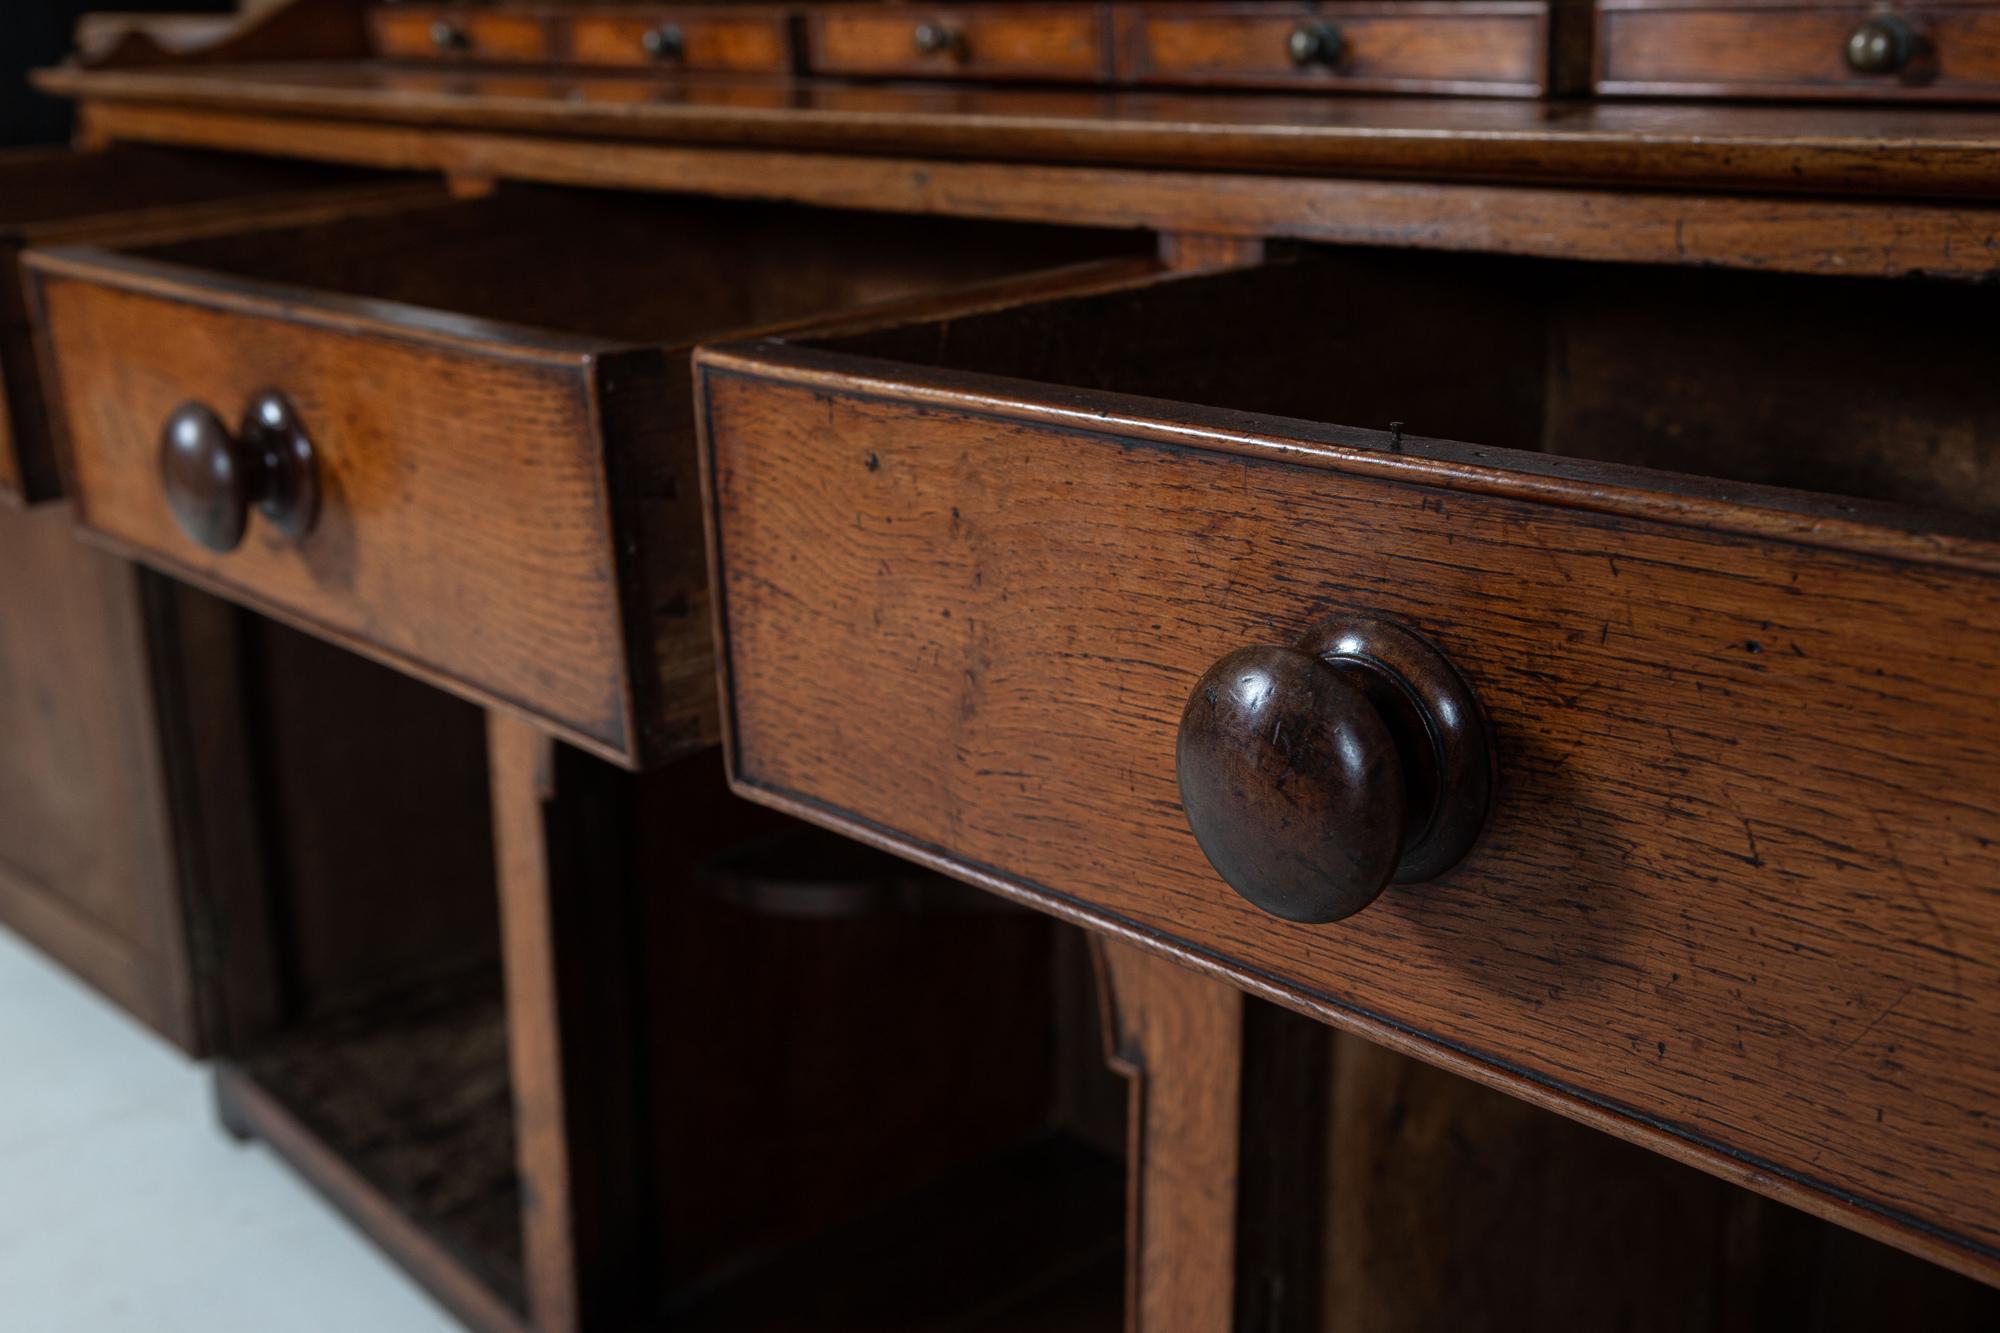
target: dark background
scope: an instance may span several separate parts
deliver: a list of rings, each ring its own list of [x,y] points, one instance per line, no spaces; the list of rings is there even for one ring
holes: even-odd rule
[[[71,48],[70,34],[78,17],[89,11],[150,12],[221,12],[235,8],[231,0],[0,0],[0,146],[62,140],[70,132],[67,105],[41,95],[26,85],[26,71],[59,62]]]

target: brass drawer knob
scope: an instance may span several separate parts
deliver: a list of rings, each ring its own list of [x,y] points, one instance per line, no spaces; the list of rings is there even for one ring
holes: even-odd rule
[[[960,31],[948,25],[934,21],[925,21],[917,24],[913,31],[913,46],[920,55],[937,55],[941,54],[964,55],[964,39]]]
[[[441,19],[432,23],[429,30],[430,39],[434,48],[440,51],[452,52],[467,50],[470,46],[470,38],[465,29],[456,23]]]
[[[677,60],[684,56],[685,42],[683,31],[679,25],[669,22],[647,30],[641,37],[641,45],[644,53],[650,58],[657,61]]]
[[[265,391],[252,398],[239,431],[233,436],[210,408],[199,402],[185,403],[170,415],[161,434],[161,474],[167,501],[178,524],[190,538],[212,551],[227,552],[241,544],[253,504],[284,536],[298,541],[310,532],[318,515],[320,493],[314,449],[288,401],[275,391]]]
[[[1344,42],[1339,28],[1332,23],[1312,22],[1299,24],[1291,30],[1287,40],[1287,52],[1293,64],[1302,68],[1314,65],[1331,67],[1337,64],[1343,52]]]
[[[1390,882],[1420,882],[1446,872],[1469,851],[1484,821],[1492,790],[1492,755],[1481,707],[1469,685],[1435,647],[1408,629],[1380,620],[1349,618],[1319,624],[1292,647],[1256,646],[1227,653],[1196,683],[1179,726],[1176,763],[1184,811],[1201,850],[1222,878],[1256,906],[1291,921],[1320,923],[1340,920],[1368,906]]]
[[[1848,36],[1844,50],[1847,66],[1856,73],[1872,75],[1895,74],[1906,68],[1914,57],[1919,44],[1917,34],[1907,22],[1899,17],[1885,14],[1869,18],[1857,26]]]

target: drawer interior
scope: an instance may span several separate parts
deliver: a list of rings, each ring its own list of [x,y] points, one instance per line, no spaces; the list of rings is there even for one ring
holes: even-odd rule
[[[1353,249],[1303,248],[1259,267],[1191,278],[1154,280],[1107,293],[816,341],[816,345],[920,365],[1376,430],[1575,457],[1943,510],[1981,520],[2000,519],[2000,409],[1990,369],[1997,338],[1989,290],[1939,282],[1818,279],[1776,275]]]
[[[1030,225],[862,215],[767,204],[532,187],[502,187],[487,197],[329,223],[264,229],[135,249],[132,253],[225,275],[422,307],[462,316],[633,343],[678,345],[715,332],[800,320],[949,286],[1146,249],[1137,234]]]

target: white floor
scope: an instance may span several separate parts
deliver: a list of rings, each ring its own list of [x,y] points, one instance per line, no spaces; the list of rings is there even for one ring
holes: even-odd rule
[[[0,931],[0,1329],[16,1333],[443,1333],[456,1326],[414,1285],[261,1146],[239,1147],[215,1126],[205,1072],[4,931]]]

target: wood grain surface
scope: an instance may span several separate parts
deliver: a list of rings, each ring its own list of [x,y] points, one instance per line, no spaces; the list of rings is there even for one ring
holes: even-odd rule
[[[1611,0],[1600,8],[1595,91],[1604,95],[1832,98],[1898,101],[1990,101],[2000,97],[2000,6],[1974,4],[1921,4],[1887,11],[1860,4],[1735,3],[1715,6],[1646,0]],[[1916,49],[1903,69],[1888,73],[1861,73],[1849,67],[1844,54],[1849,36],[1861,24],[1886,11],[1908,23]]]
[[[782,13],[733,3],[725,8],[687,9],[637,9],[578,13],[564,22],[557,41],[566,41],[565,58],[572,63],[595,67],[644,67],[674,71],[710,71],[744,73],[786,73],[793,64],[789,23]],[[669,23],[680,32],[680,54],[667,57],[655,56],[644,47],[644,36]]]
[[[295,62],[219,70],[46,70],[35,75],[39,88],[98,107],[123,103],[144,114],[115,122],[125,134],[149,118],[200,108],[259,112],[264,129],[285,135],[298,127],[269,117],[337,119],[444,130],[596,137],[577,149],[599,154],[613,141],[975,160],[1516,183],[1927,198],[1992,198],[2000,189],[1990,165],[2000,130],[1976,109],[1701,105],[1662,103],[1375,97],[854,84],[566,74],[554,71],[421,71],[355,62]]]
[[[1233,4],[1117,6],[1115,12],[1119,81],[1141,85],[1300,88],[1358,92],[1463,93],[1532,96],[1549,91],[1549,10],[1541,2],[1392,0],[1388,3],[1353,3],[1328,12],[1298,5]],[[1306,22],[1330,23],[1341,43],[1337,59],[1299,64],[1288,54],[1288,38]]]
[[[74,543],[68,512],[58,505],[30,513],[0,512],[0,700],[0,919],[166,1038],[189,1050],[200,1050],[191,945],[164,784],[161,729],[151,689],[151,659],[136,570],[124,562]]]
[[[300,309],[280,293],[224,293],[197,275],[113,276],[110,256],[85,252],[39,260],[46,335],[68,419],[69,478],[81,500],[77,516],[93,530],[179,574],[391,661],[451,680],[463,690],[541,717],[602,752],[629,754],[635,743],[624,671],[620,613],[594,401],[598,376],[592,346],[581,340],[512,347],[424,332],[353,309]],[[240,550],[218,556],[181,534],[162,499],[157,462],[158,427],[181,401],[200,400],[230,414],[265,386],[284,386],[319,450],[325,505],[318,529],[301,545],[256,526]]]
[[[485,702],[523,712],[594,752],[637,766],[713,742],[714,710],[686,353],[671,350],[717,330],[768,327],[1139,248],[1140,238],[1099,231],[871,222],[794,210],[517,190],[296,227],[257,228],[120,253],[92,248],[35,255],[48,361],[69,413],[70,475],[91,531],[174,572]],[[323,505],[317,530],[293,544],[257,518],[242,549],[217,556],[180,533],[162,496],[157,432],[179,405],[194,399],[233,419],[265,387],[286,393],[319,454]]]
[[[2000,1211],[1985,1184],[2000,1164],[1993,1124],[2000,929],[1991,889],[2000,866],[2000,588],[1994,543],[1886,510],[1529,455],[1192,408],[768,345],[701,356],[733,773],[741,789],[1066,914],[1094,921],[1346,1024],[1669,1150],[1991,1280],[2000,1270]],[[1237,899],[1199,856],[1174,791],[1173,736],[1188,687],[1217,656],[1244,644],[1284,641],[1336,610],[1396,618],[1433,637],[1483,697],[1500,746],[1500,792],[1483,841],[1459,870],[1332,927],[1292,927]],[[1090,365],[1087,340],[1070,340],[1070,365]]]
[[[1128,1210],[1126,1316],[1127,1333],[1194,1333],[1230,1327],[1235,1298],[1244,995],[1121,941],[1098,940],[1094,956],[1107,1012],[1104,1027],[1109,1065],[1128,1079]]]
[[[805,17],[807,60],[813,72],[841,75],[934,77],[1034,81],[1108,81],[1112,71],[1107,12],[1097,5],[966,5],[953,3],[930,10],[908,5],[881,6],[843,5],[815,9]],[[941,50],[925,51],[915,42],[915,29],[928,22],[949,42]]]
[[[54,498],[60,488],[19,264],[21,252],[30,245],[56,245],[112,236],[137,237],[194,234],[255,219],[363,210],[397,199],[413,199],[436,188],[421,182],[287,161],[246,158],[129,145],[90,153],[38,147],[0,151],[0,503]]]

